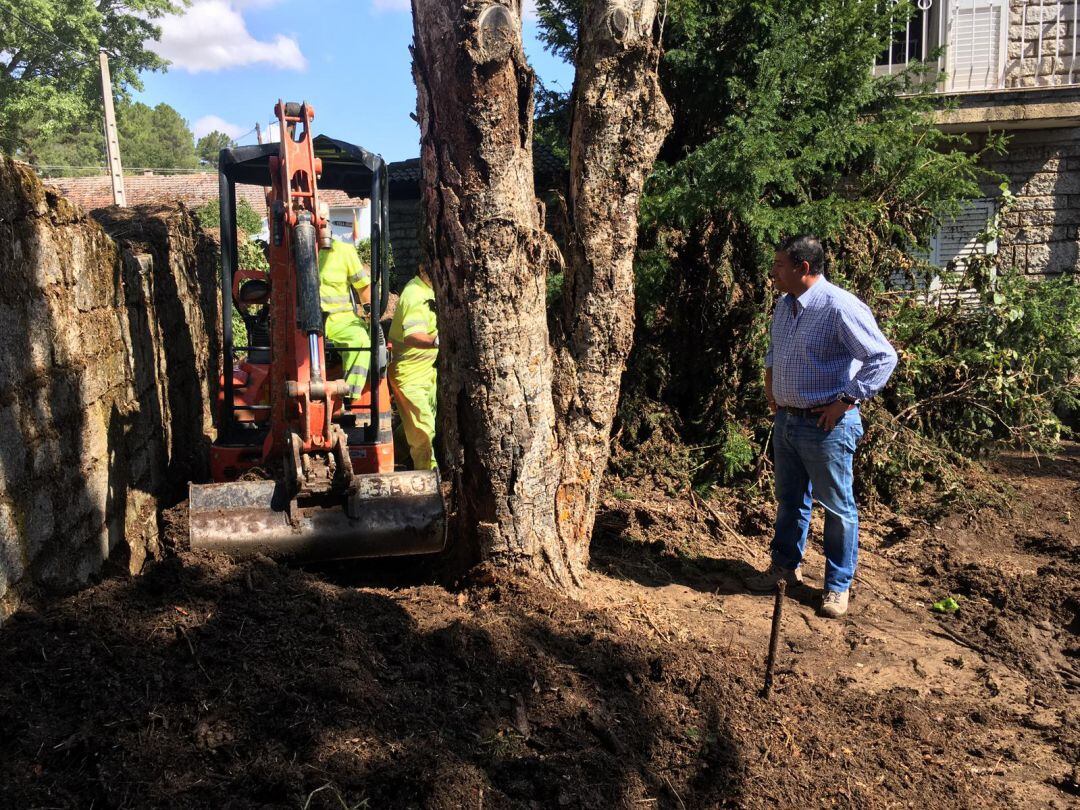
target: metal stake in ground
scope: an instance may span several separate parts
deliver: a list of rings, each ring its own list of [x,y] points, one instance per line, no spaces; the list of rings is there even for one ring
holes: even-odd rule
[[[774,668],[780,633],[783,603],[786,590],[786,580],[780,579],[777,583],[768,653],[762,697],[768,699],[772,690]]]

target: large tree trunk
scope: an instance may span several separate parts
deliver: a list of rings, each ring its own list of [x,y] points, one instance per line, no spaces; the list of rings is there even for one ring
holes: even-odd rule
[[[532,160],[533,76],[522,50],[519,0],[502,5],[482,0],[413,0],[415,38],[414,55],[423,166],[423,203],[429,230],[440,327],[440,426],[452,481],[451,534],[468,560],[489,559],[497,564],[542,569],[555,583],[565,583],[553,513],[557,477],[551,387],[552,362],[545,312],[545,240],[535,197]]]
[[[638,209],[641,191],[673,120],[658,82],[657,0],[639,0],[634,5],[618,0],[586,0],[579,38],[571,124],[569,209],[571,232],[559,330],[555,336],[556,356],[555,398],[557,431],[561,464],[557,504],[557,526],[568,569],[576,575],[585,568],[602,477],[609,461],[610,436],[626,360],[631,347],[634,327],[634,257],[637,243]]]
[[[658,0],[586,0],[574,93],[570,201],[571,235],[562,310],[552,352],[545,313],[546,270],[551,250],[535,199],[532,166],[533,75],[521,49],[521,0],[413,0],[415,40],[414,58],[423,159],[423,201],[429,229],[443,349],[440,359],[441,428],[453,483],[451,532],[468,557],[540,571],[559,586],[574,587],[582,582],[621,376],[633,334],[633,265],[640,191],[670,124],[670,116],[656,79],[658,46],[653,36]]]

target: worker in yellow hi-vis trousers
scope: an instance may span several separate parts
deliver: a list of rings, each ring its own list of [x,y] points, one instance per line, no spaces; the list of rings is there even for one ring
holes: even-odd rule
[[[399,299],[389,332],[389,339],[393,346],[393,358],[389,370],[389,378],[415,470],[431,470],[437,467],[433,452],[437,391],[435,363],[438,355],[439,337],[434,302],[434,293],[426,269],[421,267],[419,274],[406,284]]]
[[[370,361],[370,337],[368,323],[359,313],[358,308],[370,304],[370,271],[361,263],[355,247],[334,239],[329,249],[319,250],[319,261],[321,306],[325,317],[324,331],[327,340],[344,349],[341,353],[350,398],[360,398],[366,383]]]

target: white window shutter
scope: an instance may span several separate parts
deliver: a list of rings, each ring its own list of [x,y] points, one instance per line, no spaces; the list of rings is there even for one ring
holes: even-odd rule
[[[994,213],[994,201],[990,199],[973,200],[953,219],[943,223],[939,232],[933,241],[932,260],[938,266],[944,268],[952,262],[958,271],[962,271],[967,258],[978,252],[994,252],[997,246],[984,246],[978,242],[978,235],[986,231]]]
[[[950,86],[953,91],[977,90],[998,87],[1003,65],[1003,32],[1005,16],[1005,5],[1000,0],[957,0],[950,8],[951,19],[949,45]]]

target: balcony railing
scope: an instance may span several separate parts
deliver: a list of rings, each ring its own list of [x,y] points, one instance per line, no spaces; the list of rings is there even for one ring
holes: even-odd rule
[[[1080,0],[1051,1],[1047,0],[917,0],[918,11],[895,37],[891,47],[877,60],[876,73],[891,74],[901,71],[910,61],[927,61],[944,45],[936,66],[941,91],[949,93],[979,92],[1061,86],[1080,84],[1077,22],[1080,17]]]

